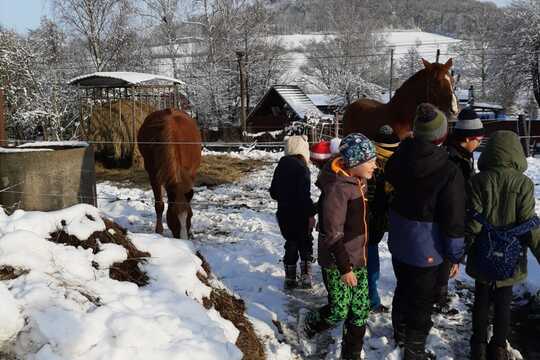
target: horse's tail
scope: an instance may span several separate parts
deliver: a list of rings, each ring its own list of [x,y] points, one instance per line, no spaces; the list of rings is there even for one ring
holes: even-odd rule
[[[161,136],[164,141],[162,149],[164,164],[161,164],[158,174],[158,178],[165,184],[182,184],[190,189],[193,185],[195,172],[200,163],[201,141],[200,134],[193,121],[185,113],[180,111],[167,109],[168,113],[163,124]]]

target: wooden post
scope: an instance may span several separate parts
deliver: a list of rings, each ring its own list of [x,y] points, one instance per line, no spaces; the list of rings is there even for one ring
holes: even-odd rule
[[[4,146],[7,139],[5,127],[5,118],[4,97],[4,92],[3,88],[0,88],[0,146]]]
[[[394,55],[394,48],[391,49],[390,58],[390,70],[389,89],[389,99],[390,101],[392,97],[393,85],[393,79]]]
[[[439,63],[440,57],[440,49],[437,49],[436,56],[436,61],[434,62]]]
[[[246,107],[246,98],[245,75],[245,70],[243,58],[245,53],[242,51],[237,51],[236,54],[238,58],[239,67],[240,81],[240,96],[241,100],[240,115],[241,122],[243,133],[245,133],[247,129],[246,118],[247,120]]]

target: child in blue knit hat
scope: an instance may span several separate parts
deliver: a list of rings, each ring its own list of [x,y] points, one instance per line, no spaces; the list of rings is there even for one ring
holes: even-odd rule
[[[301,311],[298,330],[300,339],[306,351],[311,345],[307,340],[322,331],[330,328],[345,320],[341,354],[341,359],[361,359],[363,343],[370,306],[368,293],[367,262],[367,180],[371,178],[376,167],[376,152],[373,143],[362,134],[350,134],[342,140],[339,150],[340,155],[326,164],[322,170],[316,185],[322,190],[319,202],[319,222],[318,261],[322,268],[323,278],[328,294],[328,304],[315,311]]]

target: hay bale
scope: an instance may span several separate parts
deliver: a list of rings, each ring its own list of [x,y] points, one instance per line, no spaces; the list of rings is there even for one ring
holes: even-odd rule
[[[109,166],[129,165],[139,168],[143,168],[143,161],[141,156],[135,143],[137,137],[137,133],[144,120],[148,115],[156,110],[156,108],[146,103],[125,99],[127,100],[118,100],[111,102],[106,102],[93,108],[88,136],[90,140],[96,142],[94,149],[95,149],[97,158]],[[133,135],[133,126],[135,131]]]

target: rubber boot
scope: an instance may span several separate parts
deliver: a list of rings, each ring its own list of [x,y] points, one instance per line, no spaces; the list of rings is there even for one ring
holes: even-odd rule
[[[348,321],[345,321],[343,328],[343,335],[341,355],[341,360],[362,360],[362,352],[366,327],[366,325],[359,327]]]
[[[287,289],[293,289],[297,287],[298,286],[296,274],[297,269],[296,264],[294,265],[286,265],[285,263],[285,275],[284,288]]]
[[[427,335],[426,333],[411,329],[407,329],[406,332],[405,347],[404,360],[427,360],[428,358],[425,348],[426,343]]]
[[[301,261],[300,266],[301,271],[300,282],[300,287],[304,289],[311,289],[312,287],[311,262],[307,261]]]
[[[487,355],[487,359],[492,360],[508,360],[510,359],[509,354],[506,348],[495,344],[491,342],[488,346]]]
[[[472,338],[470,343],[471,347],[471,352],[470,356],[471,360],[487,360],[487,343],[476,342]]]

